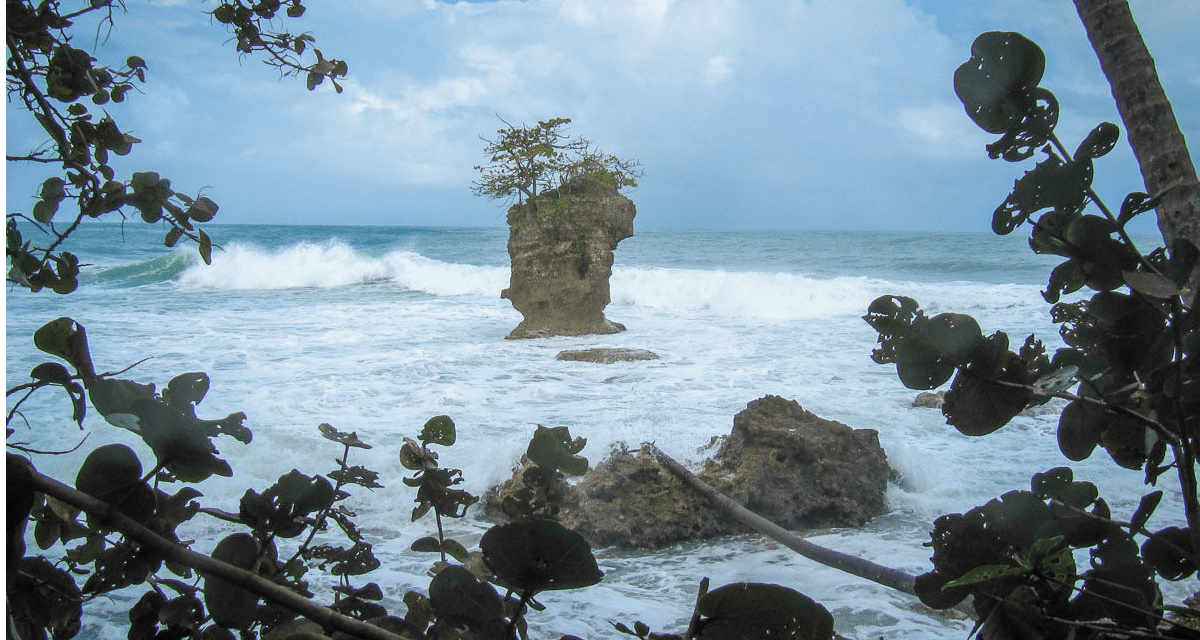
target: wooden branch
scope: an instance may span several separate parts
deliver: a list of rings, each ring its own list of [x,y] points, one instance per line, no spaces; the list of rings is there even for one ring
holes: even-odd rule
[[[129,538],[156,552],[166,560],[191,567],[205,576],[218,577],[245,589],[273,603],[280,605],[329,629],[340,631],[365,640],[406,640],[403,637],[362,621],[345,616],[248,571],[186,548],[162,537],[141,524],[118,512],[110,505],[34,470],[32,474],[34,489],[80,509]]]
[[[651,443],[648,448],[656,460],[679,478],[686,485],[704,496],[720,511],[768,537],[790,548],[805,557],[837,570],[852,574],[905,593],[915,595],[915,577],[898,570],[876,564],[861,558],[816,545],[757,515],[705,483]]]

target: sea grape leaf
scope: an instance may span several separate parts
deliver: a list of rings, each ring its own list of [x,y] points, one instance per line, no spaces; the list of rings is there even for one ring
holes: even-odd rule
[[[98,447],[89,454],[78,471],[75,485],[77,489],[98,499],[113,504],[122,513],[139,522],[145,522],[154,514],[156,498],[154,490],[142,480],[142,466],[135,452],[124,444],[111,444]]]
[[[1190,577],[1197,569],[1194,559],[1194,552],[1189,529],[1172,526],[1163,529],[1153,534],[1141,547],[1141,556],[1164,579],[1176,581]]]
[[[344,445],[349,447],[367,449],[371,449],[371,446],[362,442],[358,437],[356,432],[345,433],[338,430],[326,423],[323,423],[317,427],[322,436],[330,440]]]
[[[1142,529],[1159,504],[1163,495],[1163,491],[1159,490],[1150,493],[1142,497],[1136,510],[1131,518],[1131,527],[1134,531]]]
[[[898,377],[905,387],[915,390],[930,390],[939,387],[952,377],[955,371],[955,363],[943,357],[937,345],[929,343],[918,335],[898,342],[895,352]]]
[[[259,596],[225,579],[209,575],[204,575],[204,601],[214,621],[225,627],[247,631],[256,618],[256,610]],[[258,544],[249,533],[234,533],[222,539],[213,550],[212,557],[242,569],[251,570],[258,558],[260,550]]]
[[[1102,122],[1093,129],[1075,151],[1075,160],[1083,158],[1093,159],[1104,156],[1114,148],[1120,136],[1120,128],[1113,124],[1108,122]]]
[[[581,535],[551,520],[539,519],[527,519],[490,528],[484,534],[479,543],[485,564],[494,572],[500,584],[521,593],[535,593],[546,590],[576,589],[598,583],[604,574],[598,567],[590,546]]]
[[[572,440],[568,427],[547,428],[539,425],[527,448],[526,454],[533,463],[542,468],[553,470],[561,470],[570,475],[576,476],[581,475],[587,471],[589,463],[586,457],[575,455],[586,443],[586,439],[578,438]]]
[[[1038,46],[1020,34],[1012,32],[987,32],[977,37],[971,46],[971,58],[954,72],[954,89],[967,113],[976,124],[989,133],[1007,133],[1019,124],[1027,106],[1023,96],[1040,83],[1045,67],[1045,56]]]
[[[1000,578],[1022,575],[1029,573],[1031,569],[1018,565],[984,565],[975,567],[961,576],[942,585],[942,590],[958,587],[970,586]]]
[[[84,327],[68,317],[61,317],[39,328],[34,335],[34,343],[39,350],[61,358],[73,366],[86,383],[95,375]]]
[[[199,482],[214,474],[226,477],[232,476],[232,470],[227,462],[215,456],[217,451],[205,433],[197,426],[197,422],[155,398],[136,399],[132,404],[131,413],[137,416],[142,438],[152,449],[161,463],[180,480],[187,482]]]
[[[897,362],[899,344],[913,332],[913,325],[918,319],[924,317],[916,300],[907,297],[886,295],[876,299],[869,305],[867,313],[862,319],[880,334],[878,340],[880,347],[872,351],[872,360],[878,364],[886,364]]]
[[[178,375],[172,379],[162,393],[164,402],[191,417],[195,418],[194,406],[200,403],[208,392],[210,383],[209,378],[205,372],[192,372]]]
[[[421,431],[419,438],[422,443],[426,445],[432,443],[446,446],[450,446],[454,444],[456,440],[456,434],[455,425],[453,421],[449,416],[441,415],[428,420]]]
[[[1073,461],[1081,461],[1088,458],[1099,443],[1103,427],[1101,420],[1101,411],[1081,401],[1072,401],[1063,411],[1060,417],[1057,433],[1059,448],[1063,455]]]
[[[11,581],[7,591],[7,606],[8,620],[19,638],[45,638],[47,630],[55,640],[72,638],[80,631],[82,614],[82,595],[73,577],[63,569],[56,568],[43,556],[21,558],[16,565],[6,567],[6,574]]]
[[[399,453],[400,463],[406,468],[410,470],[420,471],[424,470],[427,466],[433,466],[436,462],[437,458],[437,454],[419,445],[414,441],[406,437]]]
[[[697,601],[696,611],[702,618],[698,638],[706,640],[739,640],[747,638],[782,637],[810,640],[827,640],[833,637],[834,618],[824,607],[803,594],[779,585],[759,583],[736,583],[723,586],[707,593]]]
[[[419,538],[410,545],[410,550],[417,552],[441,552],[441,546],[437,538],[427,536],[425,537]]]
[[[979,342],[968,365],[960,370],[946,394],[942,410],[948,423],[965,435],[978,436],[990,434],[1006,424],[1026,407],[1032,398],[1032,392],[1022,386],[1031,383],[1031,374],[1019,356],[1008,350],[1008,337],[1002,332],[998,332]]]
[[[1127,223],[1137,215],[1141,213],[1155,209],[1160,201],[1159,197],[1152,197],[1148,194],[1139,192],[1135,192],[1127,195],[1120,208],[1117,219],[1119,224],[1123,225]]]
[[[451,565],[440,571],[431,581],[429,587],[429,599],[432,607],[439,619],[454,624],[466,624],[473,627],[498,628],[503,627],[504,602],[494,588],[489,584],[480,581],[468,570],[461,566]]]

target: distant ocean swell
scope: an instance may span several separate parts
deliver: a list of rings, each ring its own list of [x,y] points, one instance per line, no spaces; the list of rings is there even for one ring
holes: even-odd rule
[[[994,309],[1026,308],[1040,303],[1037,286],[1008,284],[1000,285],[965,281],[930,283],[896,281],[860,276],[813,277],[797,273],[622,266],[618,261],[611,282],[611,305],[771,322],[863,314],[872,300],[883,294],[902,294],[916,298],[929,313],[948,311],[970,312]],[[300,289],[330,289],[366,285],[388,285],[437,297],[460,296],[496,297],[508,284],[508,266],[478,266],[430,259],[412,251],[400,250],[373,255],[358,251],[339,239],[320,242],[303,242],[271,251],[250,245],[232,244],[216,254],[212,266],[203,265],[193,250],[180,250],[142,262],[103,269],[94,277],[104,286],[125,287],[174,282],[178,287],[223,291],[262,291]]]

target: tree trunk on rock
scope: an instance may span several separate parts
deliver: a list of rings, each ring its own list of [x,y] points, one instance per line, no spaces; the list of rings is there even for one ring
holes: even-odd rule
[[[1176,238],[1187,238],[1200,247],[1200,181],[1170,103],[1159,80],[1153,59],[1147,49],[1126,0],[1073,0],[1102,69],[1109,82],[1131,146],[1139,164],[1147,192],[1153,195],[1164,194],[1157,211],[1159,226],[1168,248]]]

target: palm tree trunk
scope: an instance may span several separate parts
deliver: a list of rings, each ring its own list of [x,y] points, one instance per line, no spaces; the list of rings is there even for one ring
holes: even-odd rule
[[[1158,77],[1154,62],[1143,41],[1126,0],[1073,0],[1109,83],[1133,150],[1140,167],[1147,192],[1152,195],[1165,194],[1157,210],[1159,227],[1168,248],[1176,238],[1187,238],[1200,247],[1200,184],[1184,138]]]

